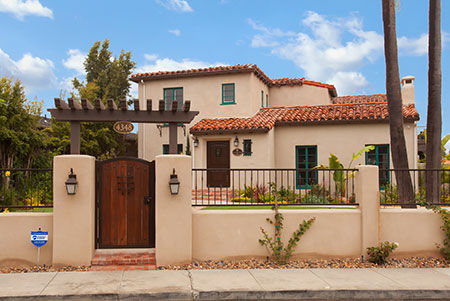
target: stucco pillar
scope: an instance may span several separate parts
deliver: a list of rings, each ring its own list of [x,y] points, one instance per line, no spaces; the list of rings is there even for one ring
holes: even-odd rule
[[[90,265],[95,249],[95,157],[84,155],[62,155],[54,157],[53,164],[53,198],[54,202],[53,223],[53,264],[76,265]],[[77,178],[77,190],[75,195],[68,195],[66,191],[65,182],[68,178],[71,167]]]
[[[379,241],[379,219],[380,215],[379,194],[379,183],[378,166],[372,165],[361,165],[357,167],[358,171],[356,174],[355,185],[355,189],[356,199],[359,204],[361,212],[361,255],[367,255],[367,247],[373,247],[378,245]]]
[[[191,157],[182,155],[161,155],[156,157],[155,171],[156,175],[155,193],[156,203],[155,217],[156,221],[156,240],[155,244],[156,262],[158,266],[191,262],[192,258],[192,214],[191,201],[192,197],[191,182]],[[169,188],[169,181],[174,168],[180,182],[179,193],[176,195],[172,195]]]

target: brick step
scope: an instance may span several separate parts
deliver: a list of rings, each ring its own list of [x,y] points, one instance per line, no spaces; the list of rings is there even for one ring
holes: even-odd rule
[[[101,266],[130,265],[155,265],[155,253],[122,253],[104,254],[100,254],[96,254],[91,262],[92,266]]]
[[[138,265],[105,265],[91,266],[90,269],[92,271],[119,271],[140,270],[156,270],[157,268],[155,264],[142,264]]]

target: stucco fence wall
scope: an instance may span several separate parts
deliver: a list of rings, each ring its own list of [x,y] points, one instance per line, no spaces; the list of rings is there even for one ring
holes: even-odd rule
[[[40,228],[45,231],[49,232],[47,244],[41,247],[40,254],[40,264],[44,264],[48,265],[52,263],[53,237],[53,213],[0,213],[0,266],[7,265],[33,265],[37,264],[37,247],[31,244],[31,231],[36,231]]]
[[[258,239],[262,238],[261,226],[272,235],[274,227],[267,222],[266,218],[273,218],[273,211],[269,210],[203,210],[193,209],[192,232],[193,240],[192,251],[194,260],[211,260],[229,257],[249,257],[254,256],[263,257],[268,255],[267,249],[258,243]],[[361,209],[317,209],[315,210],[280,210],[284,217],[284,226],[282,238],[286,243],[301,222],[312,217],[317,219],[301,239],[293,256],[312,257],[335,257],[344,256],[359,257],[364,253],[362,248]],[[442,243],[444,235],[440,228],[442,223],[439,216],[431,211],[422,208],[416,209],[407,209],[393,208],[380,210],[381,216],[380,235],[381,241],[399,242],[399,247],[394,254],[401,255],[438,255],[437,243]]]

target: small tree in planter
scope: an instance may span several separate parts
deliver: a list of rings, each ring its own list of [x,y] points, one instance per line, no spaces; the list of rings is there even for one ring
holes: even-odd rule
[[[299,228],[295,231],[293,233],[286,247],[281,240],[281,231],[283,228],[283,222],[284,218],[278,209],[278,198],[275,192],[274,199],[274,204],[273,209],[275,213],[273,220],[269,218],[266,219],[269,224],[274,225],[275,230],[274,237],[270,237],[263,227],[260,227],[261,231],[263,235],[263,239],[259,239],[259,243],[263,246],[265,246],[271,255],[275,262],[279,264],[286,264],[290,258],[301,237],[311,226],[315,219],[314,217],[299,224]]]

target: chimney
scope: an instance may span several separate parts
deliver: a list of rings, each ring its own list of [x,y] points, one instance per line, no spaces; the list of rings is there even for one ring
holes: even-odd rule
[[[415,95],[414,84],[415,77],[413,76],[406,76],[401,79],[402,91],[402,101],[404,105],[413,104],[415,104]]]

